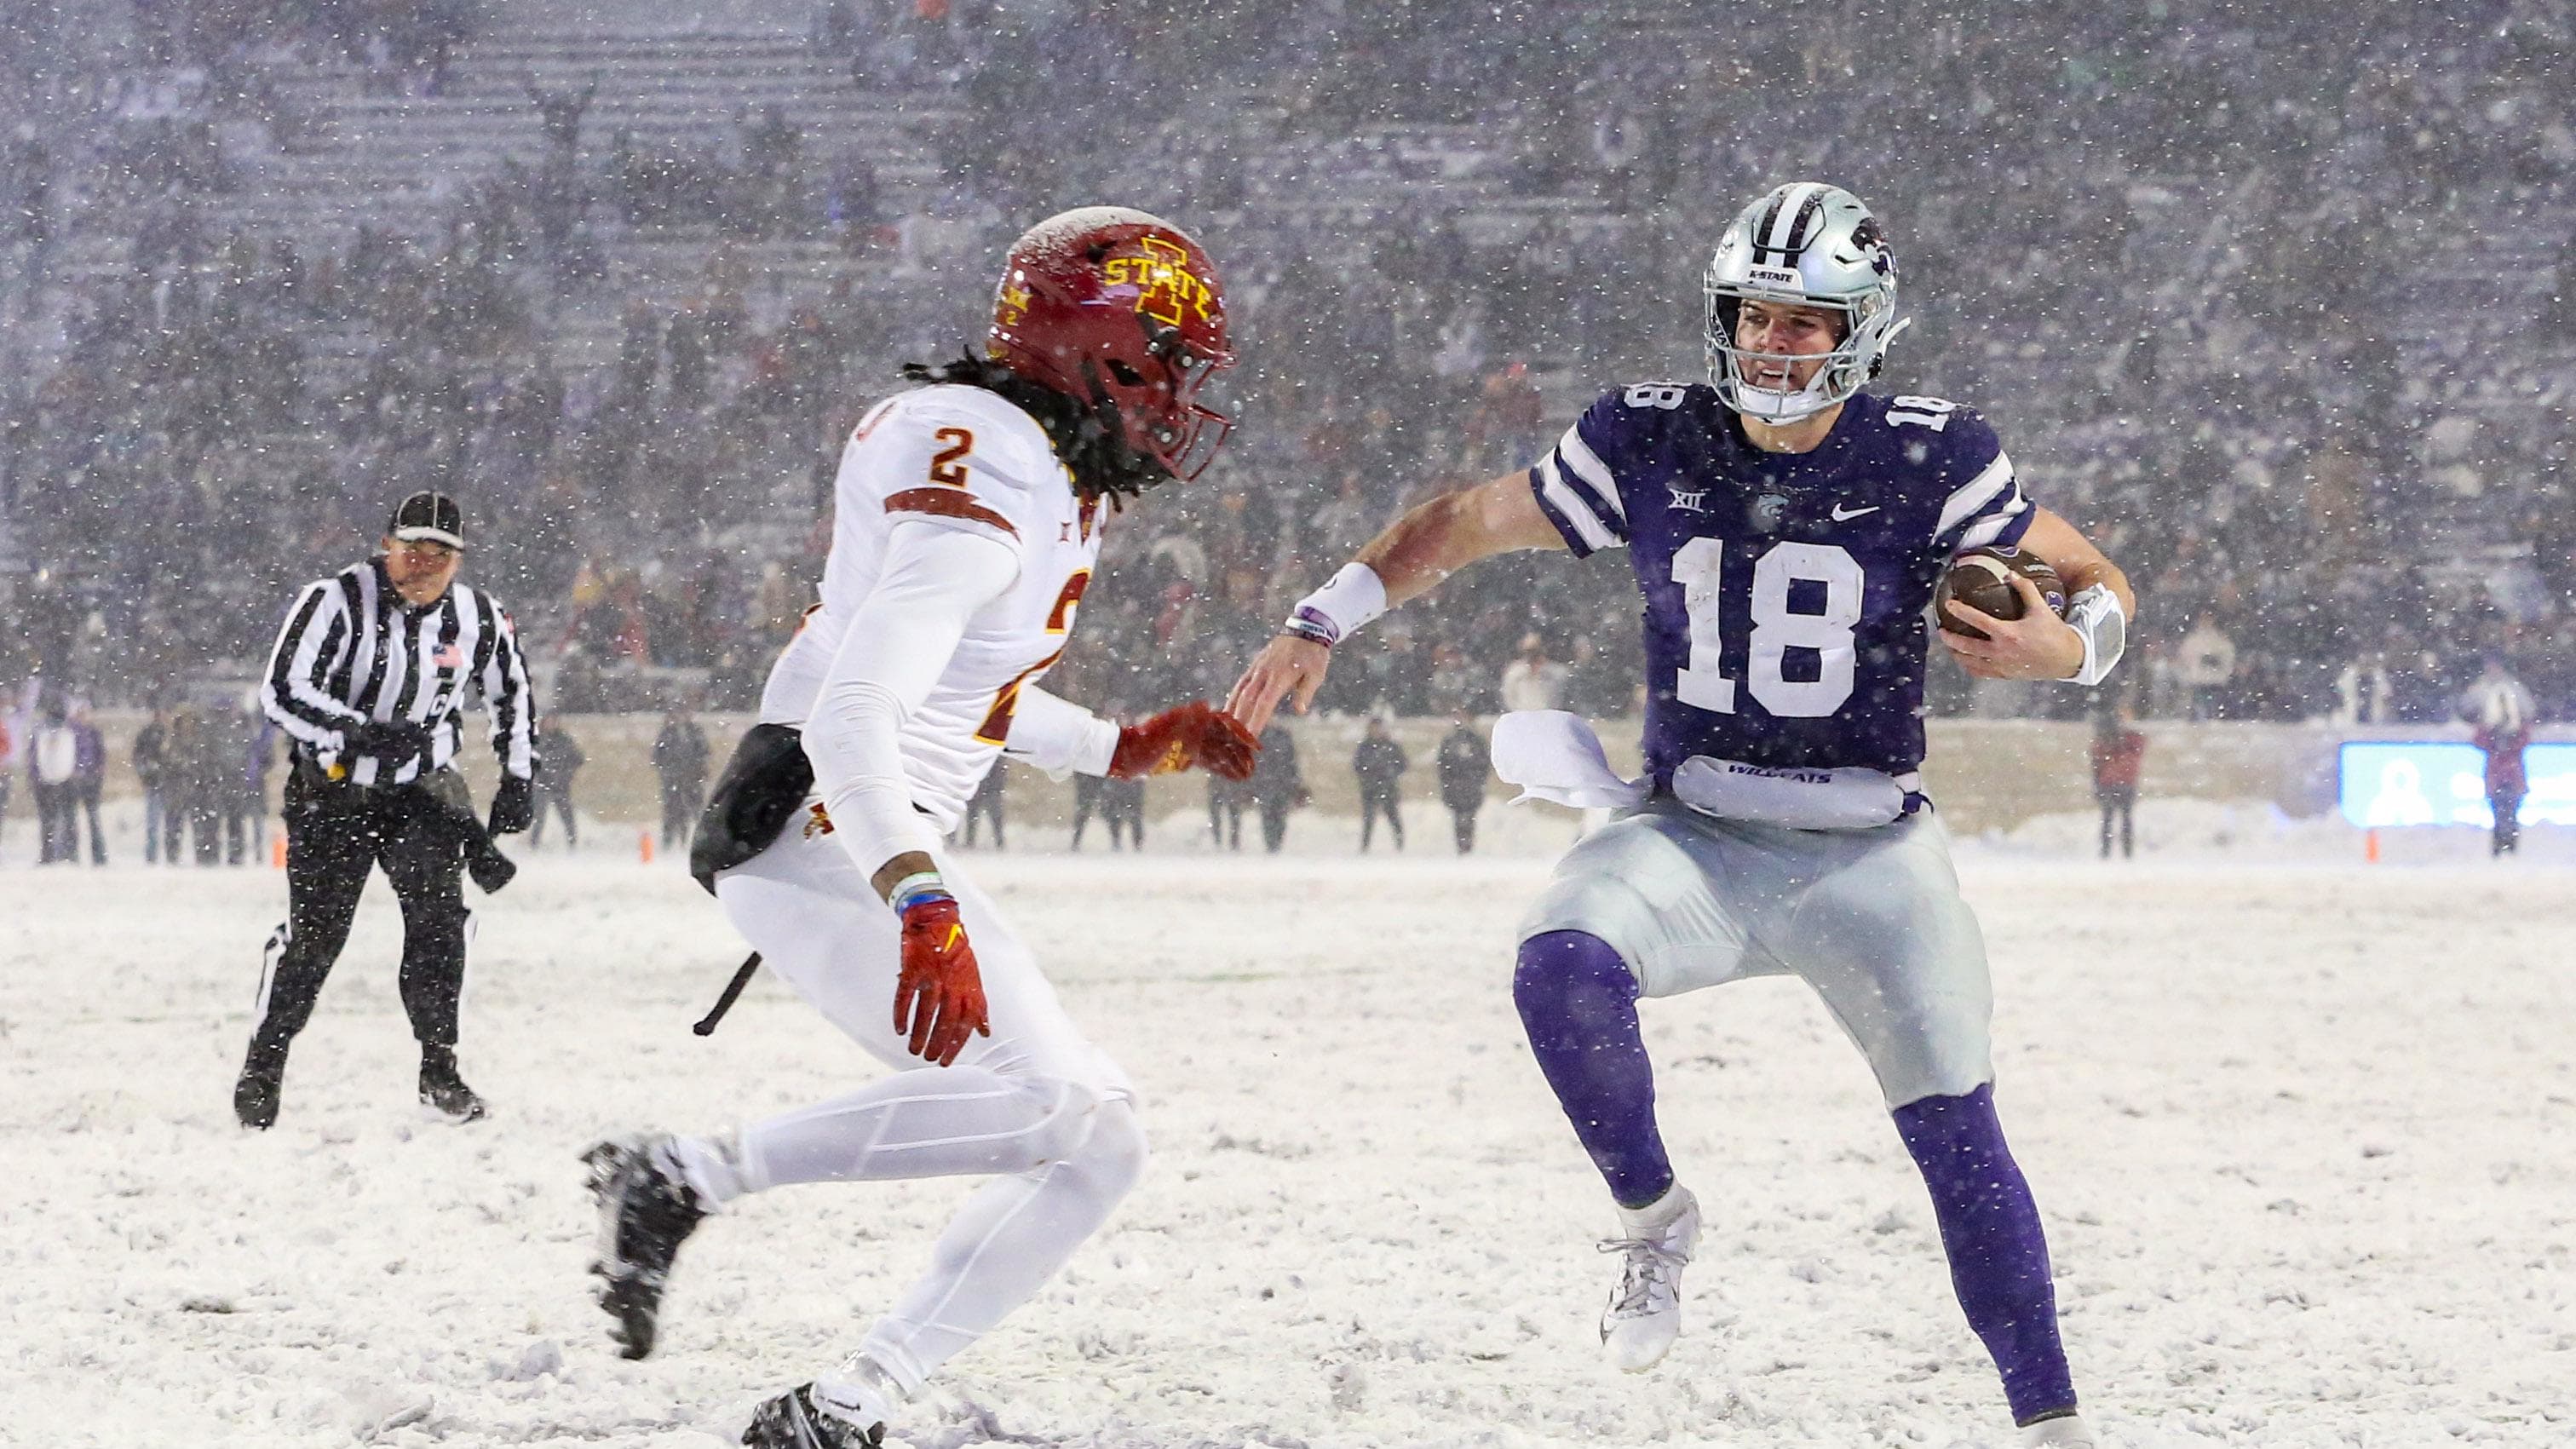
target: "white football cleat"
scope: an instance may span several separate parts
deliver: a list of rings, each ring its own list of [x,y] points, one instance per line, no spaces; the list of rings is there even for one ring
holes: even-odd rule
[[[907,1396],[890,1375],[863,1352],[853,1352],[833,1372],[819,1377],[810,1387],[811,1404],[820,1414],[840,1421],[858,1431],[883,1436],[886,1426]],[[862,1443],[875,1444],[876,1439],[862,1439]]]
[[[2085,1424],[2079,1415],[2070,1414],[2044,1420],[2021,1429],[2019,1442],[2023,1449],[2101,1449],[2101,1441]]]
[[[1679,1278],[1695,1247],[1702,1223],[1694,1196],[1677,1186],[1681,1208],[1663,1225],[1599,1244],[1601,1251],[1623,1255],[1622,1276],[1601,1321],[1601,1334],[1607,1358],[1623,1372],[1638,1373],[1651,1368],[1665,1356],[1677,1338],[1680,1324]],[[1631,1223],[1638,1214],[1623,1214]]]

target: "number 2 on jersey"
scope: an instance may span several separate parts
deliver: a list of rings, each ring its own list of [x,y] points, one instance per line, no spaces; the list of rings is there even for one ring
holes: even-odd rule
[[[1756,559],[1752,580],[1746,686],[1763,709],[1775,717],[1819,717],[1835,713],[1853,692],[1856,664],[1854,626],[1861,616],[1865,580],[1861,565],[1841,546],[1781,541]],[[1675,694],[1682,703],[1715,713],[1737,713],[1737,682],[1723,673],[1722,591],[1726,544],[1714,538],[1693,538],[1674,554],[1671,566],[1672,581],[1681,587],[1688,624],[1688,664],[1676,673]],[[1793,583],[1804,580],[1825,586],[1822,611],[1798,611],[1789,607]],[[1814,680],[1787,679],[1786,656],[1789,649],[1812,650],[1819,662]]]
[[[1061,658],[1064,649],[1060,648],[1010,681],[997,694],[987,714],[977,728],[974,737],[980,743],[1005,745],[1023,687]],[[1088,568],[1074,571],[1049,609],[1043,628],[1049,636],[1069,634],[1075,613],[1093,575]]]
[[[937,484],[962,487],[967,484],[967,472],[963,461],[973,448],[974,438],[971,430],[954,426],[938,428],[933,435],[934,440],[946,445],[932,456],[928,470],[929,481]]]

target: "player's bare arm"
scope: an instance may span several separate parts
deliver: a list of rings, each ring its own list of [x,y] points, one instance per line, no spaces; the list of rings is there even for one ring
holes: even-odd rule
[[[1323,593],[1349,587],[1343,580],[1352,578],[1364,592],[1371,586],[1353,570],[1371,574],[1379,597],[1358,604],[1367,618],[1429,591],[1458,569],[1500,553],[1532,549],[1564,549],[1563,539],[1541,510],[1524,470],[1433,499],[1408,511],[1361,549],[1353,563]],[[1264,729],[1283,697],[1301,714],[1308,709],[1329,668],[1330,641],[1292,628],[1271,639],[1233,687],[1225,709],[1255,735]],[[1353,628],[1365,618],[1346,621]]]
[[[2037,588],[2025,577],[2013,573],[2008,582],[2023,599],[2021,618],[2002,620],[1954,600],[1947,605],[1954,615],[1988,635],[1983,640],[1944,629],[1938,635],[1970,674],[1980,678],[2054,680],[2074,679],[2085,666],[2087,655],[2083,633],[2046,606]],[[2018,546],[2049,564],[2066,583],[2070,600],[2100,587],[2116,600],[2123,625],[2135,618],[2135,595],[2124,573],[2065,519],[2040,507]]]

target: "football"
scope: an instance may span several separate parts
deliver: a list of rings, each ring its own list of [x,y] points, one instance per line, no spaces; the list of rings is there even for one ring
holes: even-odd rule
[[[1948,607],[1952,599],[1999,619],[2018,619],[2023,613],[2022,597],[2009,584],[2009,575],[2019,573],[2033,583],[2052,610],[2063,617],[2067,602],[2066,586],[2053,568],[2035,555],[2013,547],[1987,547],[1971,550],[1953,559],[1935,589],[1934,611],[1941,628],[1968,637],[1986,639],[1984,632],[1952,616]]]

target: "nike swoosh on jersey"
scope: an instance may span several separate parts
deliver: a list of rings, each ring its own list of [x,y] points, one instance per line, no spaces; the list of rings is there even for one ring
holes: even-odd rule
[[[1875,505],[1846,511],[1842,505],[1836,504],[1830,511],[1830,517],[1835,521],[1845,521],[1879,511],[1883,506]]]

